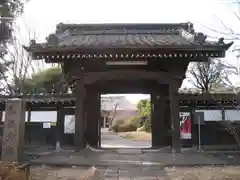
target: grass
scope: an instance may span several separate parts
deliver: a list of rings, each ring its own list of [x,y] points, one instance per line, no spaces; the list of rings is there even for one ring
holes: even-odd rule
[[[144,131],[139,132],[133,131],[135,132],[126,132],[118,133],[118,135],[124,138],[134,140],[151,140],[152,136],[151,138],[151,133],[144,132]]]
[[[165,168],[165,170],[169,179],[174,180],[240,180],[240,167],[231,166],[227,166],[225,167],[204,167],[184,168],[179,168],[175,167],[171,168]]]

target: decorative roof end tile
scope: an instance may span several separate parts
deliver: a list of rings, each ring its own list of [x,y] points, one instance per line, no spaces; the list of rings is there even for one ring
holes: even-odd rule
[[[54,34],[50,34],[46,39],[48,44],[50,45],[57,46],[59,42],[59,41],[58,37]]]
[[[30,45],[36,45],[36,40],[30,40]]]
[[[202,44],[206,42],[207,36],[202,33],[196,33],[196,35],[194,37],[195,42]]]
[[[217,43],[220,45],[224,45],[225,43],[224,42],[224,38],[222,37],[221,39],[220,37]]]
[[[194,29],[193,24],[194,23],[188,22],[188,27],[187,31],[190,33],[194,33]]]

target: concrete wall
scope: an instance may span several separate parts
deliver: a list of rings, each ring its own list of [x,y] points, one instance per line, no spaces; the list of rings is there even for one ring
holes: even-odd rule
[[[204,112],[204,120],[207,121],[220,121],[222,119],[221,110],[196,110],[196,112]],[[240,121],[240,110],[236,109],[237,110],[225,110],[225,120],[234,121]]]
[[[57,112],[55,111],[32,111],[31,114],[31,122],[56,122],[57,118]],[[28,112],[26,112],[25,117],[25,121],[29,120],[28,119]],[[4,122],[5,118],[5,112],[4,110],[2,119]]]

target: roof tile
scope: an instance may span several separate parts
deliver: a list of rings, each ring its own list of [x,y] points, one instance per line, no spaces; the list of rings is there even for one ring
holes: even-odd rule
[[[202,45],[218,45],[218,42],[211,42],[205,41],[205,36],[201,33],[195,33],[191,23],[183,23],[179,24],[99,24],[81,25],[63,24],[59,24],[57,27],[56,33],[50,35],[47,39],[47,43],[41,44],[35,44],[31,47],[50,48],[48,47],[65,48],[116,48],[156,48],[164,46],[174,46],[191,45],[195,46]]]

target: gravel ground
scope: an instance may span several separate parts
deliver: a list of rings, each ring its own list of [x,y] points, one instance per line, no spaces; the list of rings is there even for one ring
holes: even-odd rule
[[[118,135],[124,138],[125,138],[138,141],[139,140],[146,140],[150,141],[152,137],[151,138],[151,133],[143,132],[144,131],[139,132],[133,131],[135,132],[124,132],[118,133]]]
[[[165,171],[170,180],[240,180],[240,167],[231,166],[227,166],[225,167],[204,167],[184,168],[175,167],[171,168],[165,168]]]
[[[74,167],[72,168],[51,168],[46,166],[42,166],[40,167],[35,167],[31,168],[31,171],[30,180],[85,180],[92,179],[88,177],[91,176],[101,176],[100,171],[98,169],[95,171],[91,168],[86,169]]]

